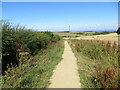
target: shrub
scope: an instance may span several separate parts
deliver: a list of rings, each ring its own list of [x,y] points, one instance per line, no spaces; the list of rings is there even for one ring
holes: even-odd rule
[[[15,38],[14,40],[15,36],[14,38],[15,31],[14,30],[9,23],[5,23],[3,26],[2,31],[2,67],[3,65],[2,69],[3,71],[7,69],[7,65],[10,64],[14,65],[18,65],[18,61],[19,63],[18,58],[18,54],[17,49],[15,45]]]
[[[120,27],[119,27],[116,33],[119,34],[120,34]]]
[[[36,54],[39,50],[44,49],[46,49],[48,44],[50,43],[50,36],[49,36],[46,34],[42,33],[38,33],[37,35],[37,32],[35,36],[30,39],[32,40],[27,43],[27,47],[28,47],[31,54]]]
[[[19,65],[20,53],[25,53],[33,55],[37,54],[39,50],[46,49],[48,45],[54,41],[55,42],[56,42],[61,39],[60,38],[59,36],[55,35],[51,32],[39,32],[33,31],[29,29],[26,29],[26,28],[19,25],[15,26],[8,22],[3,22],[2,25],[2,54],[3,52],[2,57],[3,57],[2,60],[3,71],[7,70],[7,67]]]

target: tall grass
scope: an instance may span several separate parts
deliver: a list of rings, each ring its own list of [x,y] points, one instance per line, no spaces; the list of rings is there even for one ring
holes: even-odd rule
[[[85,80],[89,80],[89,85],[87,83],[87,87],[89,87],[89,86],[91,82],[93,86],[90,86],[91,87],[111,88],[118,88],[118,67],[119,69],[118,64],[118,56],[120,53],[119,51],[118,53],[118,46],[114,41],[113,45],[111,42],[104,43],[103,41],[93,40],[94,41],[90,40],[70,40],[69,44],[70,42],[72,45],[72,47],[77,56],[78,60],[80,60],[79,57],[81,55],[83,55],[89,58],[88,61],[90,63],[83,63],[87,65],[88,65],[89,68],[86,69],[89,69],[88,74],[91,74],[89,75],[91,76],[87,75],[86,77],[87,79]],[[80,64],[80,62],[84,62],[84,60],[82,61],[78,61]],[[83,84],[86,85],[84,80]],[[94,61],[94,65],[90,65],[93,63]],[[80,71],[82,70],[79,67]],[[82,66],[86,67],[85,65]],[[92,73],[89,73],[90,72]]]

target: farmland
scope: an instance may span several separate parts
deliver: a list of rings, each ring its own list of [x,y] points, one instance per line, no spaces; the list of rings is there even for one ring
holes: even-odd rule
[[[99,40],[107,42],[107,41],[114,42],[118,43],[118,39],[119,35],[116,34],[118,33],[112,32],[101,32],[103,31],[99,32],[95,32],[93,31],[89,32],[83,31],[85,32],[65,32],[55,33],[53,34],[59,35],[65,38],[66,39],[70,38],[71,39],[75,39],[82,40],[80,39],[85,40]]]

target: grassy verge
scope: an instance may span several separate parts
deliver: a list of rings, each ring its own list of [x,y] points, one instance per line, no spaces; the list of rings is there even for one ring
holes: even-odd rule
[[[78,62],[79,73],[80,79],[81,84],[82,82],[82,87],[85,88],[117,88],[119,87],[118,82],[118,56],[119,54],[117,45],[114,43],[111,47],[111,43],[109,42],[106,44],[102,42],[98,41],[92,41],[86,40],[88,41],[80,40],[69,40],[69,43],[72,48],[73,52],[74,52]]]
[[[2,87],[5,88],[45,88],[50,84],[49,80],[52,75],[53,71],[53,70],[57,64],[61,61],[62,57],[62,55],[64,48],[64,44],[62,40],[55,43],[54,43],[48,46],[48,48],[42,51],[42,50],[36,55],[35,56],[31,56],[30,58],[28,57],[27,59],[23,57],[20,59],[25,61],[23,62],[25,63],[20,64],[19,67],[17,67],[11,68],[7,70],[5,75],[2,78],[2,84],[3,82]]]

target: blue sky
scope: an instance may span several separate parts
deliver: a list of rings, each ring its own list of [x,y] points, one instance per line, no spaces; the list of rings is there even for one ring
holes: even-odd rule
[[[3,2],[2,5],[2,15],[3,19],[7,19],[16,24],[26,25],[27,28],[32,28],[36,30],[68,30],[68,26],[70,25],[71,26],[71,30],[115,30],[117,29],[118,21],[118,3],[116,2]]]
[[[118,2],[120,0],[2,0],[2,2]]]

